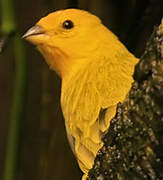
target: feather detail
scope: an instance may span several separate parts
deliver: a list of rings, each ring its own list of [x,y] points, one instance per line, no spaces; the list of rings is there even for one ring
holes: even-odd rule
[[[134,66],[137,61],[137,59],[132,55],[128,57],[124,53],[123,57],[119,52],[119,55],[114,55],[115,62],[110,61],[112,57],[101,57],[93,61],[87,62],[90,63],[80,69],[80,73],[74,73],[71,77],[67,82],[66,86],[64,86],[64,91],[62,88],[61,102],[63,113],[64,114],[67,133],[71,135],[75,140],[74,146],[75,151],[79,164],[81,168],[84,172],[88,171],[92,166],[96,155],[98,151],[103,145],[101,138],[108,128],[111,120],[114,116],[116,111],[116,104],[123,101],[130,87],[133,80],[132,77]],[[122,66],[120,60],[125,58],[127,59],[122,61],[124,65]]]

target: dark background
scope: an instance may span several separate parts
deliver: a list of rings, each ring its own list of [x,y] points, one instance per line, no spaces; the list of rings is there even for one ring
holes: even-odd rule
[[[64,123],[59,103],[60,89],[60,80],[55,73],[51,71],[45,63],[42,56],[37,52],[33,46],[25,42],[25,44],[27,51],[27,72],[26,107],[24,117],[22,120],[23,123],[21,137],[20,166],[18,174],[18,180],[64,180],[68,179],[75,180],[80,179],[81,173],[74,157],[71,151],[66,138]],[[17,0],[15,5],[17,14],[17,21],[22,34],[30,27],[34,25],[40,18],[55,10],[72,7],[78,7],[89,11],[100,17],[105,25],[114,32],[127,47],[128,49],[138,57],[140,57],[144,50],[145,44],[155,25],[159,24],[163,15],[163,0],[128,0],[124,1],[120,0],[51,0],[31,0],[25,1]],[[11,109],[14,82],[15,68],[15,61],[12,40],[0,57],[0,179],[2,179],[8,133],[9,120]]]

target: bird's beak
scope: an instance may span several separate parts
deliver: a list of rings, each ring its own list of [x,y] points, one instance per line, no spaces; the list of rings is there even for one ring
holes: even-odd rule
[[[36,25],[32,27],[21,37],[24,39],[25,39],[33,44],[38,45],[36,44],[40,44],[39,43],[45,35],[45,31],[44,28],[39,25]]]
[[[22,36],[22,38],[26,38],[30,36],[42,34],[46,31],[41,27],[42,26],[36,25],[32,27]]]

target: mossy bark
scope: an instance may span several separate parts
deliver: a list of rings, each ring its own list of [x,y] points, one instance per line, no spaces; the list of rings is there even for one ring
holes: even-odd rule
[[[136,65],[134,75],[134,82],[125,101],[121,104],[117,104],[117,111],[116,115],[112,120],[107,133],[103,139],[104,145],[97,155],[93,168],[90,171],[87,180],[112,180],[110,179],[119,180],[137,180],[144,179],[159,180],[163,179],[163,20],[161,25],[155,29],[149,40],[145,51],[138,64]]]

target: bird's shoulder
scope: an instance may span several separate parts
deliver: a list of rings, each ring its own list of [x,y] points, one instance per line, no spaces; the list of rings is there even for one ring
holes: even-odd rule
[[[70,113],[78,122],[82,119],[82,122],[86,122],[90,124],[96,121],[99,115],[101,108],[105,109],[114,106],[119,102],[123,101],[130,87],[133,80],[132,75],[134,68],[135,64],[128,59],[125,61],[122,59],[126,57],[123,57],[120,53],[119,55],[109,56],[104,56],[97,59],[93,60],[86,66],[80,70],[80,72],[73,75],[67,84],[67,85],[62,91],[61,100],[62,108],[66,117],[70,117]],[[135,58],[129,56],[125,58]]]

